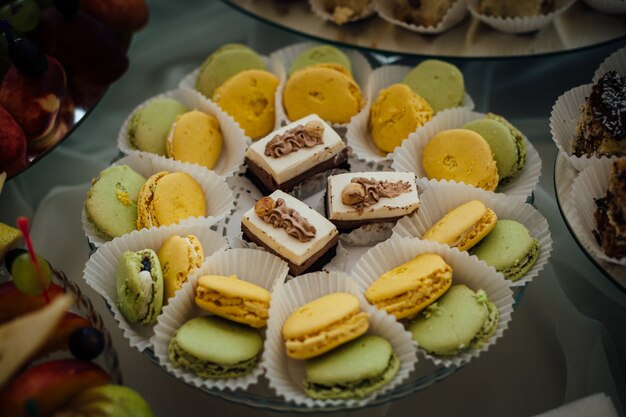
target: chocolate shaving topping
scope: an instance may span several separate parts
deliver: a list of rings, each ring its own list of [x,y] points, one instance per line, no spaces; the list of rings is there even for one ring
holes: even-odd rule
[[[276,228],[283,228],[291,236],[302,242],[307,242],[314,238],[316,234],[316,228],[312,225],[301,215],[294,209],[288,207],[283,198],[278,198],[268,215],[261,216],[262,220]]]
[[[606,129],[619,139],[626,137],[626,77],[622,77],[614,71],[608,71],[593,87],[589,99],[597,117],[601,120]]]
[[[363,177],[356,177],[351,180],[351,184],[359,184],[364,188],[365,192],[364,198],[361,201],[350,204],[359,210],[362,210],[366,207],[376,204],[381,198],[393,198],[411,191],[411,184],[407,181],[396,181],[396,182],[384,180],[380,181],[373,178],[368,179]],[[348,185],[344,190],[350,186]]]
[[[285,132],[281,135],[276,135],[266,144],[264,152],[265,156],[270,156],[274,158],[279,158],[303,148],[310,148],[318,145],[323,144],[322,136],[323,138],[324,127],[320,121],[309,121],[304,126],[299,125]]]

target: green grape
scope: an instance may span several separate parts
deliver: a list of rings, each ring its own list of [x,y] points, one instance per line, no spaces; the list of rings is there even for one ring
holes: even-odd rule
[[[44,290],[42,286],[35,267],[32,263],[28,253],[23,253],[14,259],[11,271],[16,288],[23,293],[27,295],[34,296],[42,294]],[[49,287],[51,280],[52,272],[47,261],[37,255],[37,260],[43,273],[45,289]]]
[[[33,30],[38,25],[40,17],[40,8],[34,0],[16,0],[8,5],[3,6],[0,10],[0,18],[7,19],[12,28],[19,33],[24,33]]]

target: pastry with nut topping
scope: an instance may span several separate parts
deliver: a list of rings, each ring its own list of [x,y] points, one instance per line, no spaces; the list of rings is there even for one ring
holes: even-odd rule
[[[273,132],[264,138],[252,144],[246,152],[245,162],[247,167],[246,174],[262,191],[268,194],[278,189],[289,192],[297,185],[317,174],[337,167],[347,167],[347,147],[336,132],[325,122],[316,115],[310,115]]]
[[[327,218],[341,231],[349,231],[367,224],[394,222],[404,216],[415,212],[419,207],[419,197],[414,173],[406,172],[357,172],[329,176],[328,181],[326,199]]]
[[[321,269],[334,255],[338,239],[338,232],[336,227],[320,214],[299,200],[281,191],[277,190],[269,196],[259,199],[254,206],[244,214],[241,223],[244,238],[261,246],[285,260],[288,264],[290,274],[294,276],[307,272]]]

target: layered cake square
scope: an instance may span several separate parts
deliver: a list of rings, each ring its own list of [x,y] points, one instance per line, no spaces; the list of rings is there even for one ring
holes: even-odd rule
[[[616,258],[621,258],[626,256],[626,219],[625,215],[626,205],[626,158],[621,158],[614,163],[611,170],[608,190],[606,196],[596,200],[596,210],[594,214],[597,229],[593,231],[595,237],[604,252],[608,256]]]
[[[350,230],[371,223],[393,222],[404,216],[415,212],[419,206],[419,199],[415,174],[411,172],[358,172],[333,175],[328,178],[326,201],[327,218],[340,230]]]
[[[336,227],[324,217],[304,203],[280,190],[276,190],[272,194],[257,201],[254,207],[247,211],[242,218],[241,227],[245,238],[265,248],[288,262],[290,275],[296,276],[308,271],[318,270],[334,256],[338,239],[338,232]]]
[[[269,135],[252,144],[247,150],[245,160],[247,168],[246,175],[265,193],[270,193],[278,189],[288,192],[295,186],[314,175],[330,169],[339,167],[347,162],[347,147],[340,137],[329,125],[316,115],[309,115],[273,132]]]

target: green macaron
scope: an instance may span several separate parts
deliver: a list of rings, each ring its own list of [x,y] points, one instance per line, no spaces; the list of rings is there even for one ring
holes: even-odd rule
[[[320,45],[308,49],[302,52],[294,58],[289,69],[289,76],[302,69],[313,65],[325,63],[332,63],[341,65],[347,69],[351,74],[352,70],[351,63],[347,55],[337,48],[329,45]]]
[[[169,344],[168,351],[170,360],[174,366],[184,368],[202,377],[216,379],[232,378],[241,376],[250,372],[257,366],[259,354],[263,345],[263,341],[257,330],[249,326],[230,321],[216,316],[204,316],[191,319],[178,329]]]
[[[462,104],[465,94],[464,77],[460,70],[454,65],[440,60],[430,59],[422,62],[410,71],[401,82],[407,85],[416,93],[427,101],[435,114],[442,110],[459,106]]]
[[[484,291],[480,290],[475,292],[464,285],[453,285],[444,295],[426,309],[413,321],[408,325],[408,329],[412,334],[413,339],[417,342],[419,347],[434,355],[443,356],[453,356],[461,353],[469,349],[477,349],[484,345],[494,333],[499,320],[499,313],[497,308],[487,297]]]
[[[472,121],[464,125],[463,128],[477,132],[487,141],[494,155],[497,166],[499,178],[499,185],[505,185],[521,174],[526,162],[526,151],[523,136],[520,131],[502,117],[489,112],[485,118]]]
[[[116,274],[117,305],[125,319],[132,324],[148,325],[154,323],[162,308],[164,285],[161,266],[157,255],[151,248],[138,251],[126,251],[119,257]]]
[[[136,111],[133,115],[130,122],[128,130],[128,139],[131,145],[139,150],[165,156],[168,132],[178,116],[189,111],[188,108],[176,100],[169,98],[159,98],[152,101],[144,107]]]
[[[538,258],[540,252],[540,248],[538,240],[532,237],[527,228],[522,224],[513,220],[498,220],[495,226],[492,230],[478,245],[471,249],[470,253],[492,266],[507,279],[515,281],[523,277],[535,263]]]
[[[373,335],[364,335],[322,355],[305,361],[305,392],[309,397],[317,399],[339,399],[362,398],[379,389],[391,381],[400,368],[400,361],[393,351],[392,345],[384,338]]]
[[[110,240],[136,230],[137,216],[137,200],[140,190],[146,181],[144,177],[134,171],[129,166],[121,165],[106,168],[93,180],[85,201],[85,207],[88,220],[93,226],[97,235],[106,240]]]
[[[237,44],[227,44],[218,49],[208,56],[202,64],[199,71],[196,81],[196,89],[208,98],[212,97],[215,90],[220,86],[229,78],[245,70],[265,70],[265,64],[262,57],[257,53],[245,45]]]

